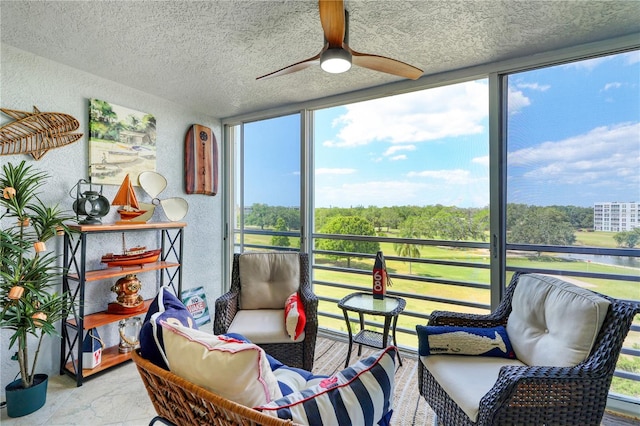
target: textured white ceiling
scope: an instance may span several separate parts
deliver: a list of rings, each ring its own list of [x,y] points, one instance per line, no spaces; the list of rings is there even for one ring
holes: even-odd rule
[[[274,79],[255,81],[256,77],[312,56],[320,51],[324,39],[315,0],[263,1],[140,1],[0,1],[0,37],[4,43],[155,95],[207,114],[222,118],[381,85],[401,80],[397,77],[356,67],[341,75],[326,74],[318,66]],[[426,75],[488,63],[631,34],[639,34],[640,2],[635,0],[587,1],[563,1],[467,0],[463,1],[347,0],[345,4],[350,13],[350,46],[357,51],[392,57],[423,69]]]

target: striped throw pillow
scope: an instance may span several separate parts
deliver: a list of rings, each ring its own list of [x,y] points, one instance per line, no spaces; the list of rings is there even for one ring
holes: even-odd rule
[[[388,425],[392,412],[392,398],[394,382],[396,347],[390,346],[323,380],[319,384],[288,395],[256,408],[272,416],[291,420],[295,423],[313,425],[364,425]]]

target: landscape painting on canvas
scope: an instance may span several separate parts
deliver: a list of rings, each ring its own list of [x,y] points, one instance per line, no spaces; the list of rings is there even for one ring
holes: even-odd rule
[[[92,183],[120,185],[127,174],[134,185],[138,185],[138,175],[144,171],[156,171],[156,121],[153,115],[113,104],[102,100],[90,99],[89,114],[89,125],[90,135],[89,142],[90,174]]]

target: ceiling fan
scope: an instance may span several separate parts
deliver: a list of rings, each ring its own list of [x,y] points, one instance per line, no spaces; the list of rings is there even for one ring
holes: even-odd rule
[[[320,64],[323,70],[333,73],[340,73],[349,70],[352,64],[366,68],[415,80],[423,74],[422,70],[406,63],[397,60],[382,56],[357,52],[348,46],[348,13],[345,9],[343,0],[319,0],[319,14],[324,33],[325,43],[322,49],[317,55],[257,78],[257,80],[281,76],[303,70],[311,66]]]

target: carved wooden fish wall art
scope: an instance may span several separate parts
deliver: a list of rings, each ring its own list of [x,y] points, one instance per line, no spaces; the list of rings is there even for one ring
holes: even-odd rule
[[[83,133],[71,133],[79,128],[78,120],[67,114],[55,112],[41,112],[35,105],[32,112],[0,108],[1,112],[17,120],[0,126],[0,155],[31,154],[35,160],[40,160],[48,150],[61,147],[75,142],[82,137]]]

